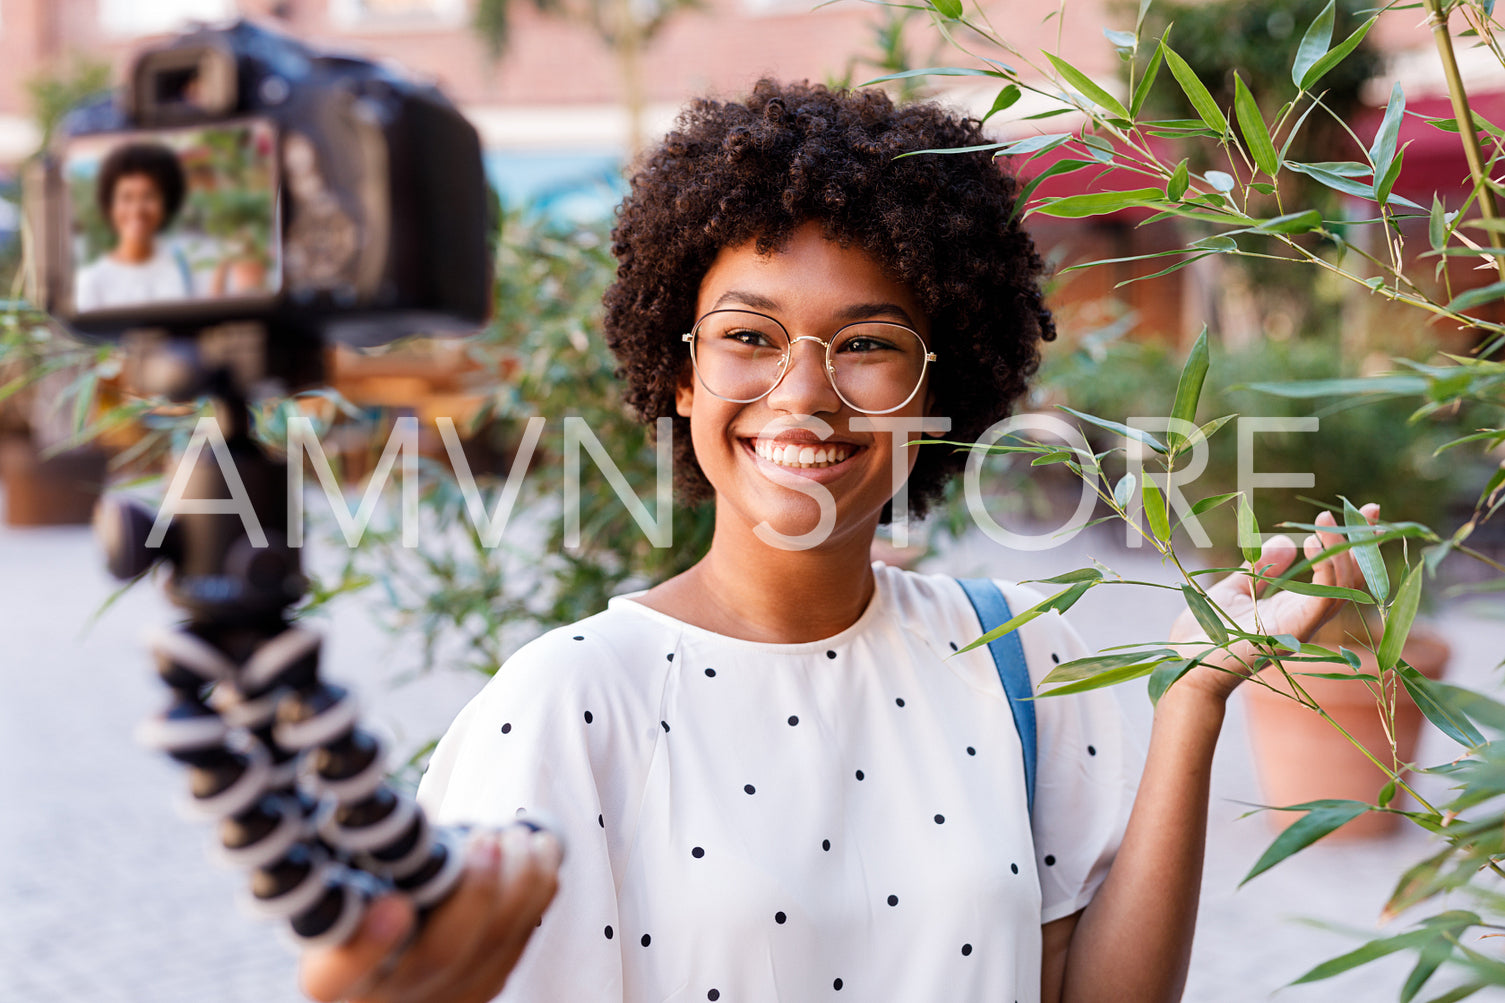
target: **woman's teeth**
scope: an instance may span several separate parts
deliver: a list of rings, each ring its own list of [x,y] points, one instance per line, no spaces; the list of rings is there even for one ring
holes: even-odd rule
[[[803,445],[780,445],[757,440],[754,445],[755,451],[760,458],[784,467],[816,468],[834,465],[847,459],[853,451],[853,447],[839,444],[817,446]]]

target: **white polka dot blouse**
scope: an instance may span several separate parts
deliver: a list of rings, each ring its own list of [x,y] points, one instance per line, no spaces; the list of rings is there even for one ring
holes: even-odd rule
[[[502,826],[524,813],[546,817],[567,844],[559,893],[500,998],[508,1003],[863,1000],[1038,1001],[1042,924],[1084,908],[1108,871],[1133,798],[1117,702],[1103,691],[1036,701],[1039,758],[1033,819],[1027,809],[1020,739],[988,650],[955,653],[980,633],[975,613],[955,580],[877,565],[874,599],[856,623],[836,636],[807,644],[768,644],[731,638],[685,624],[622,595],[596,616],[546,634],[511,657],[440,740],[418,796],[438,822]],[[1054,663],[1084,656],[1083,643],[1059,616],[1049,613],[1020,629],[1027,662],[1036,683]],[[1015,612],[1040,600],[1027,588],[999,582]]]

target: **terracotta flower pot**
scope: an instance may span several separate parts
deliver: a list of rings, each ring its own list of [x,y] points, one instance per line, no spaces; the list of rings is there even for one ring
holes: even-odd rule
[[[5,522],[12,527],[89,524],[106,478],[106,456],[102,451],[86,446],[43,459],[33,444],[25,437],[0,438],[0,480],[6,488]]]
[[[1262,686],[1242,686],[1264,803],[1277,807],[1328,798],[1374,802],[1387,777],[1319,714]],[[1300,686],[1379,761],[1389,762],[1390,751],[1377,701],[1371,689],[1360,680],[1326,679],[1298,676]],[[1417,628],[1407,640],[1402,657],[1429,678],[1440,678],[1449,656],[1449,647],[1439,636]],[[1423,721],[1421,712],[1402,688],[1396,701],[1395,724],[1396,751],[1401,762],[1412,760]],[[1370,812],[1348,823],[1328,838],[1357,839],[1386,835],[1401,822],[1395,814]],[[1262,814],[1278,832],[1303,817],[1301,813],[1270,811]],[[1291,671],[1352,671],[1341,663],[1288,663]],[[1378,670],[1372,652],[1359,651],[1364,673],[1374,673]],[[1285,690],[1285,679],[1270,669],[1260,677]]]

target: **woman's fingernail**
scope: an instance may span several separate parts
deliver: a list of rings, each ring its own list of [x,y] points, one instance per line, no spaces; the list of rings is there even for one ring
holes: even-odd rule
[[[509,868],[520,866],[524,864],[530,851],[531,832],[523,827],[514,826],[505,830],[501,837],[501,848],[504,860],[504,867]]]
[[[545,864],[551,869],[557,868],[562,861],[562,848],[558,840],[551,833],[539,831],[533,834],[530,839],[531,851],[534,857]]]
[[[392,945],[405,933],[407,926],[407,918],[403,909],[395,901],[381,900],[372,906],[368,922],[368,933],[381,945]]]
[[[472,837],[467,850],[467,866],[473,870],[494,872],[498,869],[500,858],[497,835],[493,833],[482,833]]]

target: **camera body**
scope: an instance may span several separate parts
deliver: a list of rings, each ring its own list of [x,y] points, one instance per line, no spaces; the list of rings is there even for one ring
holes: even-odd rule
[[[30,299],[82,335],[113,339],[133,330],[154,329],[178,339],[230,322],[259,322],[273,341],[339,341],[364,347],[415,333],[473,329],[486,319],[490,302],[489,202],[478,135],[436,87],[408,79],[390,67],[357,58],[316,53],[297,41],[242,20],[227,27],[196,29],[137,55],[123,91],[84,103],[66,115],[51,146],[27,174],[26,204],[33,248]]]

